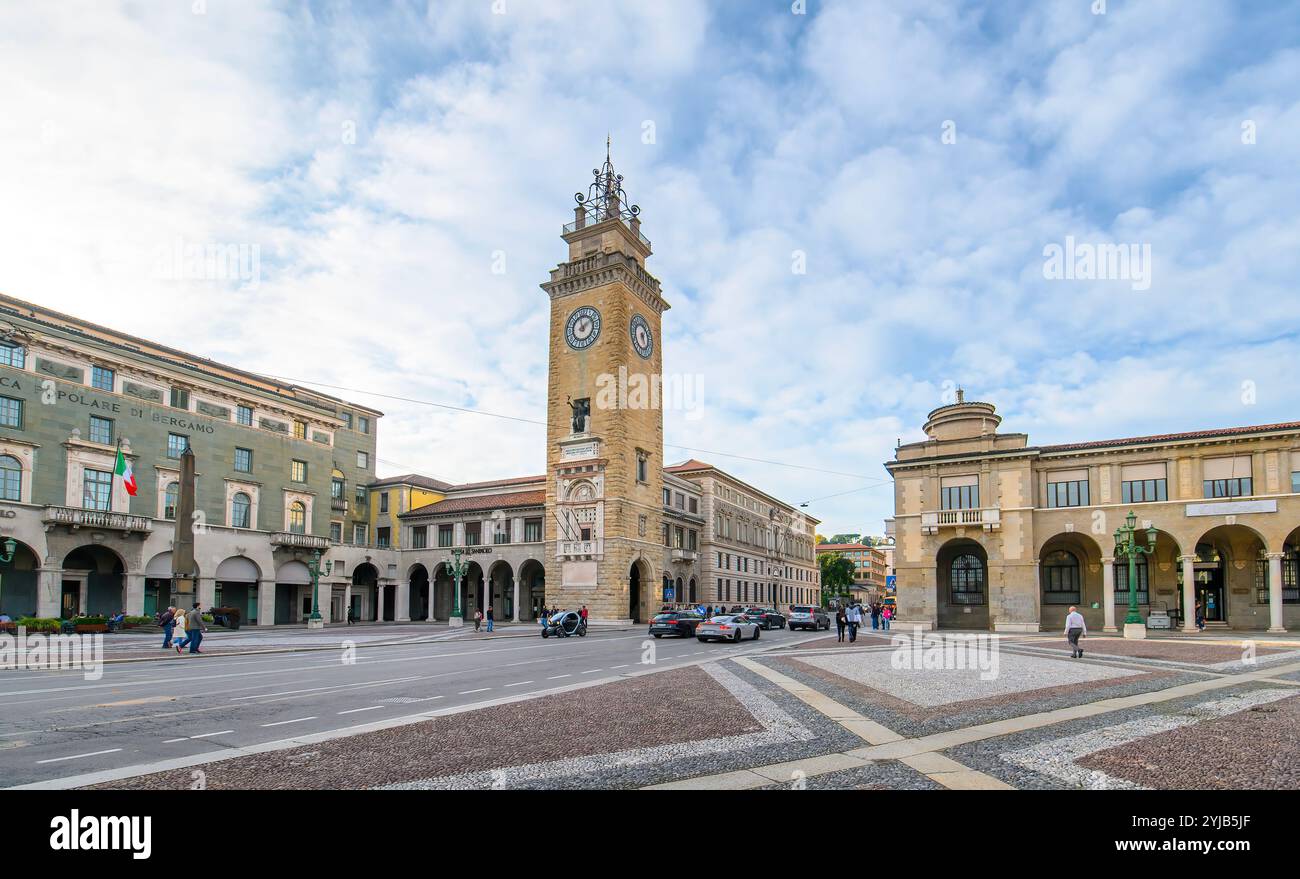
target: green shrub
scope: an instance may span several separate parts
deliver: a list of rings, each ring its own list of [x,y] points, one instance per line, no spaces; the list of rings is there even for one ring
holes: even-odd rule
[[[124,620],[125,624],[140,625],[154,625],[154,618],[149,616],[126,616]]]
[[[16,625],[21,627],[25,627],[29,633],[56,633],[60,631],[62,620],[55,618],[46,618],[24,617],[17,620]]]

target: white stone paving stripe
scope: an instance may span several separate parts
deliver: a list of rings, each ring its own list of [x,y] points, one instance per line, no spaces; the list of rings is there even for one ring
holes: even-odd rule
[[[100,751],[36,761],[37,764],[46,764],[84,758],[119,752],[122,748],[114,748]]]
[[[1141,785],[1077,765],[1077,761],[1094,753],[1120,746],[1160,733],[1223,717],[1292,696],[1294,692],[1283,689],[1264,689],[1194,705],[1177,714],[1152,716],[1045,742],[999,755],[1004,762],[1054,778],[1071,786],[1094,790],[1117,789],[1146,789]]]

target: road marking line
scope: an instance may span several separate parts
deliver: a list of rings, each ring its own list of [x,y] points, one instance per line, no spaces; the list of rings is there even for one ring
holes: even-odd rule
[[[317,719],[316,715],[308,717],[271,723],[262,724],[261,727],[271,727],[307,721]]]
[[[377,705],[368,707],[353,709],[337,712],[337,714],[342,715],[379,709],[386,707],[382,705]]]
[[[534,683],[532,679],[527,681],[517,682],[505,685],[506,688],[524,685]]]
[[[611,666],[611,670],[617,669],[624,668],[628,667],[628,664],[623,664],[619,665]]]
[[[570,677],[572,674],[565,674],[553,676],[548,678],[548,680],[553,680]]]
[[[181,737],[177,738],[166,740],[162,743],[166,744],[175,743],[188,740],[187,737]]]
[[[604,669],[599,668],[595,668],[597,669],[593,669],[581,672],[581,674],[589,674],[599,672]]]
[[[36,761],[38,765],[77,759],[118,752],[122,750],[121,748],[115,748],[106,750],[57,758]]]
[[[222,730],[224,731],[219,731],[195,735],[188,738],[193,739],[201,739],[217,735],[233,733],[235,730]]]
[[[464,695],[488,691],[492,688],[488,687],[484,687],[465,691],[461,691],[458,695]]]

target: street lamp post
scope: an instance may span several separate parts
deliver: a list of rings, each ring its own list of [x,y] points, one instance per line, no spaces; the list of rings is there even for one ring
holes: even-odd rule
[[[1128,574],[1129,610],[1125,619],[1124,637],[1132,639],[1143,639],[1146,635],[1146,626],[1138,609],[1137,592],[1137,558],[1154,553],[1157,537],[1157,529],[1152,526],[1146,529],[1147,540],[1145,545],[1139,542],[1137,535],[1136,516],[1131,510],[1125,521],[1114,533],[1115,543],[1115,558],[1128,558]]]
[[[17,546],[17,542],[14,538],[10,537],[4,540],[4,552],[0,557],[0,564],[7,564],[11,562],[16,551]],[[0,609],[3,609],[3,601],[0,597]]]
[[[449,627],[459,627],[463,625],[463,619],[459,600],[460,594],[461,581],[467,569],[468,565],[462,561],[463,549],[457,548],[452,550],[453,562],[447,563],[453,579],[453,598],[451,615],[448,622]]]
[[[308,629],[324,628],[324,621],[319,608],[319,579],[322,572],[321,561],[321,554],[319,550],[314,550],[311,559],[307,564],[312,579],[313,607],[308,622]],[[332,569],[332,561],[328,560],[324,562],[323,574],[328,577]]]

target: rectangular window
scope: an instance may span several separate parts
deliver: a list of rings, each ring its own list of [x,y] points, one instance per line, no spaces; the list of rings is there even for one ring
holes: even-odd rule
[[[690,530],[688,533],[688,543],[687,548],[692,551],[696,551],[698,548],[698,533],[694,530]]]
[[[236,405],[236,417],[237,423],[246,426],[252,426],[253,422],[253,411],[251,407],[240,405]]]
[[[178,388],[172,388],[170,392],[170,405],[175,408],[184,409],[188,410],[189,406],[189,390]]]
[[[293,423],[293,434],[296,439],[307,439],[307,424],[304,422],[295,420]]]
[[[355,489],[354,496],[355,501],[358,505],[365,506],[368,502],[367,490],[364,485],[358,484]]]
[[[188,445],[188,437],[183,435],[174,434],[168,433],[167,458],[177,459],[181,458]]]
[[[543,541],[542,528],[542,518],[527,518],[524,523],[524,541],[532,543]]]
[[[366,434],[370,434],[370,418],[366,416],[358,416],[358,426],[361,433]]]
[[[666,487],[663,491],[663,504],[666,508],[671,505],[671,490]]]
[[[23,368],[25,365],[25,349],[20,346],[11,345],[11,344],[0,343],[0,364],[17,368]]]
[[[307,482],[307,463],[297,459],[291,461],[291,472],[290,477],[292,482],[303,483]]]
[[[99,366],[92,366],[92,373],[91,386],[97,389],[110,392],[114,391],[115,385],[115,371],[111,369]]]
[[[474,522],[466,523],[464,528],[465,536],[465,545],[470,546],[476,546],[480,544],[481,540],[481,523],[476,521]]]
[[[427,547],[428,535],[428,526],[416,526],[412,528],[412,539],[411,546],[415,549],[422,549]]]
[[[367,541],[367,526],[360,523],[354,523],[353,532],[353,543],[357,545],[365,545]]]
[[[1114,563],[1115,605],[1119,608],[1128,604],[1128,577],[1129,569],[1127,561],[1118,561]],[[1143,563],[1136,565],[1137,581],[1137,603],[1141,605],[1149,604],[1148,567],[1143,559]]]
[[[1084,506],[1090,504],[1088,477],[1086,469],[1068,471],[1059,471],[1048,474],[1046,506],[1051,507],[1071,507]]]
[[[979,508],[979,492],[977,475],[941,477],[941,509],[946,510],[973,509]]]
[[[694,514],[698,514],[698,499],[693,497],[689,499],[689,512]]]
[[[1251,477],[1226,479],[1208,480],[1203,481],[1203,492],[1205,498],[1218,498],[1243,497],[1252,495],[1252,481]]]
[[[367,469],[369,466],[369,460],[368,453],[364,451],[358,451],[356,457],[356,467],[363,469]]]
[[[1122,503],[1130,503],[1154,502],[1168,500],[1166,463],[1162,462],[1143,464],[1123,465],[1121,472]]]
[[[346,429],[352,429],[353,425],[353,415],[349,412],[343,412],[340,416]]]
[[[379,497],[380,503],[379,513],[389,513],[389,492],[381,492]]]
[[[390,527],[378,527],[376,540],[378,547],[388,547],[390,544]]]
[[[680,526],[675,526],[673,534],[673,547],[679,549],[684,548],[684,529]]]
[[[676,509],[685,510],[685,497],[681,492],[677,492],[674,497]]]
[[[340,500],[344,499],[345,485],[345,480],[335,477],[331,481],[331,499]]]
[[[0,397],[0,426],[22,429],[23,424],[23,400],[6,397]]]
[[[1291,491],[1294,493],[1300,493],[1300,471],[1296,471],[1291,473]]]
[[[336,543],[342,543],[342,523],[338,522],[330,522],[330,540]]]
[[[83,507],[90,510],[103,511],[111,511],[111,494],[113,474],[109,472],[86,468],[83,477]]]
[[[113,443],[113,420],[91,415],[90,420],[89,440],[93,442],[108,445]]]
[[[1218,498],[1251,496],[1253,485],[1252,460],[1250,455],[1235,456],[1206,459],[1202,462],[1203,494],[1204,498]]]
[[[638,454],[637,459],[637,482],[648,482],[648,460],[646,456],[642,454]]]
[[[511,522],[508,518],[494,522],[491,527],[492,529],[492,540],[494,544],[509,544],[511,541]]]
[[[449,547],[453,546],[454,526],[450,524],[440,524],[438,527],[438,547]]]
[[[252,473],[252,459],[253,453],[250,449],[236,447],[234,451],[234,468],[236,472],[248,473]]]

